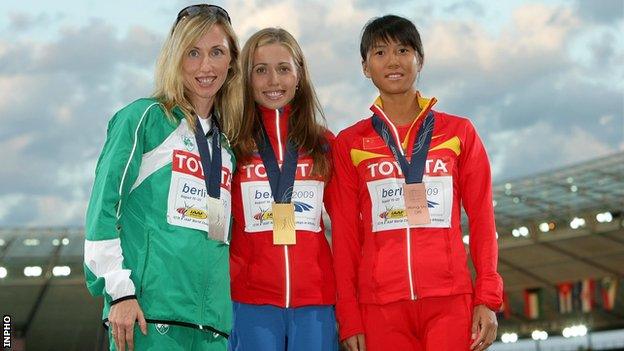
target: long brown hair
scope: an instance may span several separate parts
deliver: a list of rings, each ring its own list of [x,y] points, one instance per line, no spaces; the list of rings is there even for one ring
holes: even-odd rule
[[[284,29],[278,28],[265,28],[252,35],[244,46],[241,53],[242,67],[244,73],[242,79],[244,88],[243,111],[240,132],[234,146],[237,159],[243,161],[250,158],[257,147],[254,138],[262,138],[261,127],[261,117],[255,102],[251,79],[254,55],[257,48],[269,44],[278,43],[285,47],[291,54],[296,65],[299,78],[299,86],[292,101],[288,129],[288,139],[294,142],[297,147],[310,154],[314,162],[312,174],[328,179],[331,171],[331,164],[328,158],[329,145],[326,136],[325,117],[312,84],[311,80],[302,50],[292,35]]]
[[[153,96],[163,104],[167,112],[168,117],[173,120],[172,110],[176,105],[182,110],[188,123],[189,128],[194,129],[197,116],[189,98],[183,82],[182,67],[182,62],[185,52],[215,25],[219,25],[226,34],[229,46],[231,58],[230,65],[225,82],[215,97],[214,110],[218,111],[219,121],[225,133],[230,140],[236,138],[238,121],[242,112],[240,79],[241,71],[238,59],[239,55],[239,50],[237,38],[228,20],[211,12],[201,12],[195,15],[183,18],[173,26],[162,48],[156,65],[155,78],[155,89]]]

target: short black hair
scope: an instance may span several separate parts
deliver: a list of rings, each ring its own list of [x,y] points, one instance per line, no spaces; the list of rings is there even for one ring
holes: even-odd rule
[[[394,15],[387,15],[372,19],[366,24],[363,30],[360,45],[360,53],[363,61],[365,61],[367,53],[372,47],[380,42],[386,42],[395,41],[404,45],[412,47],[417,53],[422,64],[424,57],[424,52],[420,35],[414,24],[409,19]]]

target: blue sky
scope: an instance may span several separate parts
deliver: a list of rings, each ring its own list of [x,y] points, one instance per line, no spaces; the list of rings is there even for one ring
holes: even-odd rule
[[[541,172],[624,150],[624,0],[529,1],[397,1],[334,0],[329,4],[319,1],[272,0],[268,1],[218,1],[229,11],[242,44],[254,31],[267,26],[280,26],[294,33],[303,47],[331,130],[336,132],[366,116],[376,92],[361,73],[357,44],[362,26],[369,18],[392,12],[412,19],[420,30],[425,50],[425,67],[417,85],[424,95],[438,98],[437,110],[470,117],[474,122],[488,149],[496,182]],[[0,171],[0,226],[47,225],[81,225],[93,179],[95,164],[104,140],[107,121],[116,110],[135,99],[151,93],[154,60],[177,12],[189,1],[31,1],[0,2],[0,147],[3,165]]]

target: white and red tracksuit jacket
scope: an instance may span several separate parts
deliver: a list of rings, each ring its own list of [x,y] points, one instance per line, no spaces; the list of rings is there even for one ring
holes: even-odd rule
[[[232,210],[233,218],[232,237],[230,249],[231,292],[233,301],[250,304],[269,304],[281,307],[298,307],[308,305],[335,305],[336,293],[331,251],[325,236],[321,217],[327,185],[320,177],[311,175],[313,159],[300,153],[293,190],[292,201],[295,205],[296,245],[273,245],[271,204],[273,200],[270,186],[260,154],[255,153],[251,159],[239,164],[233,178],[232,191]],[[272,110],[260,107],[263,123],[279,164],[283,161],[287,142],[287,130],[290,106],[288,105],[279,110]],[[328,134],[328,142],[333,142],[333,135]]]
[[[474,306],[483,304],[496,311],[502,303],[502,280],[497,271],[497,248],[493,210],[490,168],[486,152],[471,122],[467,119],[434,111],[435,123],[423,180],[426,185],[431,224],[409,228],[405,214],[402,190],[404,179],[401,169],[388,147],[375,131],[370,117],[344,130],[337,137],[332,148],[336,187],[341,190],[331,194],[332,206],[339,209],[332,218],[332,237],[338,297],[336,307],[341,340],[364,331],[358,304],[386,304],[391,302],[435,296],[443,296],[473,292],[473,287],[462,237],[460,205],[464,207],[469,219],[471,257],[477,273],[474,290]],[[411,125],[396,127],[403,149],[411,149],[419,127],[436,100],[417,97],[422,111]],[[383,113],[380,98],[370,109],[381,117]]]

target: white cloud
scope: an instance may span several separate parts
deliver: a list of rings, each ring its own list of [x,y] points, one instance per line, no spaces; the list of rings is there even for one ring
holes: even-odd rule
[[[88,203],[86,199],[80,199],[76,200],[58,196],[41,196],[36,199],[37,216],[35,216],[26,224],[30,226],[61,226],[69,223],[78,224],[82,224]]]
[[[24,104],[28,99],[28,94],[30,91],[29,87],[35,83],[31,75],[16,75],[12,76],[4,75],[0,75],[0,97],[0,111],[15,105]]]
[[[585,19],[589,21],[594,21],[600,23],[608,24],[617,21],[621,21],[624,16],[624,2],[616,0],[612,1],[575,0],[577,12]]]
[[[499,182],[507,179],[516,178],[565,166],[613,153],[614,149],[594,135],[578,127],[573,127],[571,132],[563,132],[557,127],[546,121],[541,121],[536,124],[513,130],[495,133],[491,137],[487,147],[490,154],[494,179]]]
[[[233,19],[233,24],[241,40],[241,48],[246,39],[258,30],[267,27],[273,27],[278,26],[288,30],[295,36],[300,35],[300,24],[301,20],[300,15],[305,12],[293,1],[281,1],[275,2],[269,6],[265,2],[258,0],[249,1],[239,0],[228,2],[227,7],[230,11],[230,15]]]
[[[95,163],[105,135],[107,121],[122,100],[125,105],[132,100],[150,94],[152,73],[146,74],[144,66],[151,65],[161,44],[157,35],[141,28],[134,27],[118,36],[114,28],[99,20],[95,20],[80,28],[65,27],[54,40],[18,39],[9,44],[0,43],[0,112],[2,126],[0,137],[0,147],[3,151],[3,166],[0,170],[0,197],[8,198],[1,211],[12,214],[0,216],[0,224],[20,223],[27,224],[81,224],[93,176]]]
[[[14,209],[22,205],[27,205],[26,198],[25,194],[15,193],[0,196],[0,222],[9,223],[13,222],[15,223],[19,223],[22,221],[13,221],[12,217]]]

